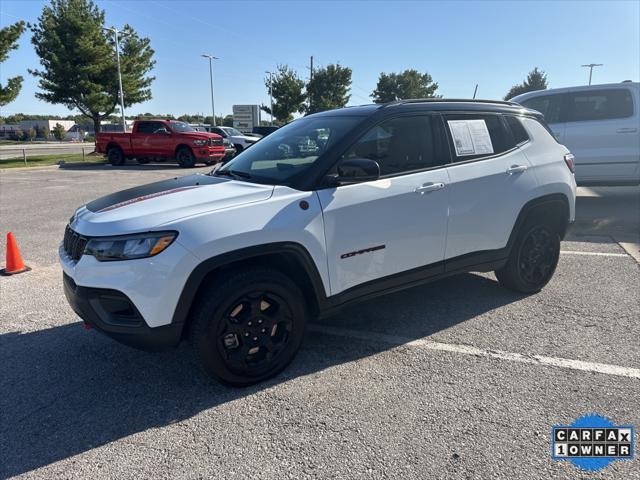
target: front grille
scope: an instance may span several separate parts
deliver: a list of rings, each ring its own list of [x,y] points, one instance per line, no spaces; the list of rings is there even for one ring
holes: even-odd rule
[[[71,229],[69,225],[66,225],[63,243],[63,247],[65,251],[74,261],[78,261],[81,257],[84,251],[88,239],[80,235]]]
[[[223,139],[221,138],[210,138],[209,141],[210,146],[219,146],[223,145]]]

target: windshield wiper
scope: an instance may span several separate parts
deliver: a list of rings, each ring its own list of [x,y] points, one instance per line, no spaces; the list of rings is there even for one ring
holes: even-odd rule
[[[251,175],[245,172],[229,169],[227,170],[216,170],[213,174],[213,175],[220,176],[224,176],[237,177],[246,179],[250,179]]]

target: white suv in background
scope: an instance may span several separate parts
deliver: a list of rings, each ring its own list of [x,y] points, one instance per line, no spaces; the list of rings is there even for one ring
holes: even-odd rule
[[[608,84],[543,90],[522,94],[510,100],[541,112],[559,142],[567,146],[575,157],[576,180],[579,185],[640,185],[640,83],[625,82],[617,84]]]
[[[216,379],[235,385],[246,385],[269,378],[285,368],[299,349],[308,319],[338,311],[345,305],[447,276],[469,271],[494,272],[503,286],[524,293],[537,293],[552,277],[559,259],[560,243],[575,212],[575,185],[571,153],[553,138],[539,113],[509,102],[415,100],[340,109],[307,116],[282,127],[223,166],[204,174],[175,178],[114,193],[79,208],[72,216],[59,251],[67,300],[86,323],[126,344],[149,348],[171,346],[188,337],[205,370]]]
[[[234,146],[238,154],[258,141],[260,138],[253,136],[246,135],[233,127],[220,126],[216,127],[212,127],[210,131],[229,139],[230,143]]]

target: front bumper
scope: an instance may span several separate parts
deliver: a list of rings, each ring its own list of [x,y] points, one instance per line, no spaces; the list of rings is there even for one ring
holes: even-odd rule
[[[225,149],[223,146],[213,147],[204,146],[202,147],[194,147],[193,152],[197,160],[213,161],[220,160],[225,156]]]
[[[94,327],[99,331],[126,345],[145,350],[159,350],[177,345],[180,341],[184,324],[178,323],[172,323],[168,325],[153,328],[149,327],[139,311],[127,296],[118,290],[77,286],[69,275],[63,272],[63,286],[65,295],[70,305],[76,314],[82,318],[85,323]]]

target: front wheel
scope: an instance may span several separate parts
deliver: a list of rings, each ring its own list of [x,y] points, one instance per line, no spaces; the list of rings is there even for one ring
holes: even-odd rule
[[[276,375],[292,361],[301,344],[308,315],[303,295],[297,285],[278,271],[265,268],[251,268],[228,273],[225,280],[206,289],[202,292],[194,311],[189,335],[195,354],[206,372],[212,377],[224,383],[236,386],[245,386],[260,382]]]
[[[181,147],[176,154],[176,159],[180,167],[185,168],[191,168],[195,166],[196,160],[194,155],[190,148],[186,147]]]
[[[534,293],[540,291],[551,279],[555,271],[559,259],[560,249],[560,238],[558,232],[549,224],[532,222],[525,225],[521,235],[519,235],[513,247],[506,265],[495,272],[497,278],[502,285],[512,290],[523,293]]]

